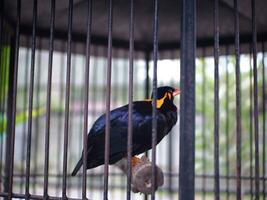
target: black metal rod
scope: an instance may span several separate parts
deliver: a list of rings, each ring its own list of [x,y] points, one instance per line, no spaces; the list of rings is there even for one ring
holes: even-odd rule
[[[3,23],[4,19],[3,21],[4,14],[3,13],[5,5],[3,0],[2,2],[1,0],[0,5],[0,43],[1,41],[0,46],[1,49],[2,45],[2,41],[4,33],[3,26],[4,28]]]
[[[146,52],[145,53],[145,63],[146,71],[145,86],[145,98],[148,99],[149,97],[150,85],[149,70],[150,54],[150,52],[148,51]],[[144,200],[147,200],[148,199],[148,195],[144,195]],[[145,155],[146,156],[148,157],[148,153],[146,150]]]
[[[250,151],[250,165],[249,174],[251,178],[250,181],[250,195],[251,193],[250,199],[252,200],[254,195],[253,188],[253,152],[253,87],[252,70],[252,60],[251,56],[252,52],[252,47],[250,44],[249,66],[249,98],[250,102],[249,115],[249,131]]]
[[[85,72],[85,76],[84,78],[85,82],[85,86],[84,105],[84,123],[83,142],[83,146],[84,152],[87,152],[85,151],[87,148],[87,143],[88,123],[88,110],[89,90],[89,79],[90,73],[89,75],[90,67],[90,58],[91,38],[91,34],[92,14],[92,0],[89,0],[87,6],[87,32],[86,51],[86,55]],[[86,175],[87,165],[87,157],[86,153],[84,153],[83,154],[83,169],[82,188],[82,198],[85,199],[86,199],[86,184],[87,179]]]
[[[26,182],[25,189],[26,199],[29,199],[30,194],[29,191],[30,178],[31,150],[32,129],[32,118],[33,102],[34,82],[35,61],[35,57],[36,39],[36,32],[37,12],[37,0],[34,0],[33,5],[33,13],[32,28],[31,55],[31,60],[30,77],[29,96],[29,101],[28,120],[28,132],[27,136],[26,165]]]
[[[7,77],[6,75],[8,71],[7,69],[6,62],[7,56],[5,56],[6,50],[3,49],[3,45],[6,41],[6,34],[3,30],[3,15],[2,11],[4,6],[4,2],[2,0],[1,2],[1,17],[0,28],[1,32],[0,39],[0,74],[1,72],[0,77],[3,77],[2,83],[6,83],[7,79]],[[5,117],[6,108],[5,110],[6,105],[5,91],[4,87],[1,87],[0,92],[0,115],[1,119],[4,119]],[[3,155],[4,139],[2,136],[0,139],[0,163],[4,163],[3,160]],[[0,129],[2,132],[0,134],[4,134],[4,123],[1,123]],[[1,181],[2,183],[2,170],[3,166],[1,164],[0,167],[0,171]],[[2,184],[0,184],[0,191],[2,191]]]
[[[10,161],[6,163],[6,170],[8,177],[7,187],[8,191],[8,197],[7,195],[8,200],[12,200],[13,181],[14,159],[14,150],[15,136],[15,132],[16,124],[15,126],[16,118],[16,108],[17,86],[18,64],[19,51],[20,37],[20,30],[21,8],[21,1],[17,0],[17,9],[15,39],[14,37],[15,41],[13,48],[14,48],[12,53],[14,53],[14,66],[10,67],[13,68],[10,72],[10,76],[12,76],[11,81],[13,81],[11,90],[10,91],[9,100],[9,104],[11,104],[10,115],[9,114],[10,124],[10,129],[9,134],[10,141],[9,141],[5,144],[8,145],[7,150],[10,152],[6,152],[7,157],[6,161]]]
[[[237,176],[236,185],[236,191],[237,193],[236,198],[237,200],[241,200],[241,130],[241,90],[240,86],[241,82],[240,73],[240,59],[239,30],[239,2],[238,0],[234,0],[235,18],[234,22],[235,36],[235,55],[236,61],[235,66],[236,80],[236,172]]]
[[[230,118],[229,111],[229,101],[230,97],[229,92],[229,46],[226,46],[226,57],[225,55],[226,61],[225,75],[226,79],[225,83],[226,91],[226,97],[225,101],[226,119],[225,127],[226,141],[226,167],[226,177],[229,177],[230,167],[230,157],[229,150],[230,146],[229,131],[229,121],[230,123],[229,116]],[[227,178],[226,181],[226,195],[227,200],[229,200],[230,193],[229,192],[229,178]]]
[[[170,130],[172,131],[168,134],[167,147],[166,155],[162,155],[167,157],[168,181],[167,186],[169,195],[168,195],[170,199],[173,199],[174,195],[173,194],[174,189],[173,186],[173,175],[172,177],[173,171],[173,164],[174,162],[173,157],[174,153],[173,149],[174,149],[173,147],[175,143],[174,135],[172,134],[175,134],[173,130]],[[170,51],[167,56],[171,57],[170,58],[170,60],[175,60],[175,53],[174,51]]]
[[[25,62],[25,68],[24,85],[25,83],[23,94],[23,111],[24,115],[23,116],[25,120],[27,116],[27,106],[28,88],[28,80],[29,58],[30,53],[29,49],[26,49]],[[22,144],[21,151],[21,158],[23,158],[25,157],[26,149],[26,137],[27,129],[27,125],[24,121],[23,126]],[[22,161],[21,167],[21,171],[20,169],[21,174],[25,174],[25,166],[23,162]],[[20,184],[20,191],[22,194],[23,188],[23,184]],[[23,181],[25,180],[20,180]]]
[[[10,172],[11,156],[11,147],[12,141],[11,143],[12,135],[12,127],[13,123],[12,114],[13,105],[12,105],[14,97],[13,98],[14,91],[13,93],[14,85],[14,73],[16,54],[15,50],[16,44],[16,40],[12,35],[10,45],[10,61],[8,79],[8,86],[7,101],[7,105],[6,118],[12,120],[7,120],[6,138],[5,149],[5,155],[4,176],[4,192],[7,193],[9,192],[10,176],[11,170]],[[9,198],[7,197],[6,196],[5,200]],[[14,158],[15,157],[11,158],[14,159]],[[13,169],[12,172],[13,174]]]
[[[75,96],[76,92],[75,91],[77,86],[76,85],[76,81],[77,63],[77,43],[73,43],[72,46],[73,46],[72,50],[72,54],[71,67],[72,65],[71,72],[70,91],[70,106],[69,111],[70,109],[69,124],[69,134],[68,138],[69,142],[68,149],[74,149],[73,145],[73,133],[77,131],[77,128],[75,128],[76,130],[73,129],[74,125],[74,118],[75,113],[74,106]],[[70,179],[67,185],[67,190],[69,190],[73,185],[73,179]],[[68,163],[73,163],[73,157],[71,151],[67,150],[71,153],[69,155]],[[74,145],[77,146],[75,143]],[[80,133],[83,134],[83,132]],[[78,139],[78,137],[75,138]]]
[[[266,163],[266,126],[266,103],[265,105],[266,99],[266,90],[265,73],[265,60],[264,62],[265,56],[265,45],[263,41],[262,43],[262,106],[263,114],[262,121],[263,119],[262,128],[263,133],[262,136],[262,153],[263,151],[262,158],[262,176],[265,177],[266,175],[266,171],[265,167]],[[267,199],[266,198],[266,182],[263,178],[262,184],[263,192],[263,200]]]
[[[4,33],[3,31],[2,41],[4,45],[6,43],[11,45],[13,51],[8,51],[8,49],[3,49],[2,59],[1,59],[3,74],[4,74],[2,82],[7,83],[8,83],[8,94],[4,87],[2,87],[1,97],[2,101],[1,106],[1,115],[2,119],[6,118],[6,119],[10,119],[8,118],[11,117],[11,112],[8,112],[8,110],[11,111],[11,105],[7,103],[12,100],[12,95],[9,95],[11,89],[13,85],[9,84],[14,79],[10,79],[7,77],[10,77],[12,72],[14,74],[12,70],[13,67],[9,67],[14,65],[14,47],[13,49],[14,44],[15,43],[10,40],[10,37],[6,31]],[[7,160],[8,158],[6,157],[5,168],[5,172],[3,172],[7,174],[2,174],[3,170],[3,165],[0,166],[1,179],[4,184],[1,184],[0,189],[1,192],[2,190],[2,186],[6,185],[8,181],[6,181],[8,177],[4,177],[8,175],[6,170],[9,169]],[[9,149],[8,143],[4,143],[4,137],[1,137],[0,156],[0,162],[4,163],[4,145],[6,149],[7,150]],[[10,131],[9,131],[8,127],[10,127],[10,121],[8,120],[6,128],[7,126],[6,132],[7,136],[6,138],[8,142],[8,140]],[[3,122],[0,128],[3,132],[4,134],[5,127],[4,129],[5,125]],[[6,150],[6,156],[9,155],[9,154]],[[8,63],[9,59],[13,62]],[[11,60],[8,55],[10,52],[10,54]],[[4,187],[5,190],[8,187]]]
[[[146,52],[145,53],[145,60],[146,72],[145,87],[145,98],[149,98],[150,85],[149,70],[150,65],[149,67],[150,57],[150,52],[148,51]]]
[[[57,128],[58,135],[57,140],[57,173],[60,174],[61,172],[62,166],[61,168],[62,161],[62,157],[60,151],[61,153],[62,147],[62,129],[63,125],[62,118],[62,114],[63,113],[59,112],[57,117],[59,122]],[[60,66],[59,64],[60,69],[60,73],[58,78],[59,80],[59,98],[58,105],[59,105],[63,104],[64,100],[64,79],[63,77],[65,73],[65,57],[63,53],[62,53],[60,55]],[[57,178],[57,182],[56,189],[57,194],[59,193],[61,181],[62,180],[61,177],[58,176]],[[63,49],[65,49],[65,43],[62,42],[60,47],[62,51],[61,52],[63,52]]]
[[[206,52],[205,48],[203,48],[202,53],[202,75],[202,161],[203,173],[206,174],[206,135],[206,61],[205,63],[206,56]],[[202,199],[205,200],[206,198],[206,180],[207,179],[203,178],[202,183]]]
[[[71,66],[71,51],[72,35],[72,31],[73,11],[73,0],[69,0],[68,22],[68,33],[67,52],[67,66],[66,81],[66,85],[65,104],[65,110],[64,129],[64,135],[63,154],[63,170],[62,189],[62,197],[63,199],[67,199],[66,193],[67,179],[67,167],[68,147],[69,127],[69,113],[70,93],[70,86]]]
[[[4,33],[5,33],[3,29],[4,29],[3,22],[4,21],[3,18],[4,14],[3,16],[4,5],[4,1],[1,1],[0,4],[0,52],[4,52],[3,51],[3,48],[5,40],[4,37]],[[0,55],[0,77],[2,77],[1,73],[5,71],[1,69],[3,68],[4,67],[3,63],[5,62],[3,62],[4,56],[3,58],[2,53]],[[2,96],[2,91],[0,91],[0,100]],[[2,105],[2,101],[1,104],[0,106],[3,106]],[[0,107],[0,110],[1,108],[3,107]]]
[[[77,151],[78,152],[80,151],[80,147],[83,146],[83,139],[84,133],[83,135],[84,127],[84,109],[81,109],[79,117],[79,129],[78,129],[81,134],[80,135],[78,139],[78,145],[76,145]],[[85,59],[82,60],[81,69],[82,73],[81,74],[80,80],[81,78],[81,82],[85,82],[84,76],[85,74],[86,68],[86,45],[83,45],[82,48],[82,53],[85,57]],[[77,180],[77,188],[78,186],[79,190],[77,190],[77,195],[80,195],[81,193],[81,197],[84,193],[85,199],[86,197],[86,186],[85,188],[85,192],[83,193],[83,178]],[[82,86],[80,89],[80,95],[79,97],[81,101],[81,105],[84,105],[85,101],[85,94],[83,90],[84,87]],[[88,87],[89,89],[89,85],[88,83]],[[88,120],[88,115],[87,118]],[[86,85],[85,87],[87,87]],[[89,97],[88,98],[89,100]],[[75,111],[74,112],[75,114]]]
[[[218,200],[220,199],[220,182],[219,175],[220,177],[219,158],[220,154],[219,149],[219,2],[220,1],[216,0],[214,2],[214,53],[214,67],[215,65],[214,74],[215,83],[214,88],[214,175],[215,173],[214,180],[214,185],[215,199]]]
[[[53,59],[54,41],[54,37],[55,17],[55,0],[50,0],[51,6],[50,14],[51,12],[50,19],[50,31],[49,50],[48,70],[47,88],[46,107],[46,116],[45,135],[45,154],[44,173],[44,189],[43,191],[44,199],[48,199],[48,187],[49,179],[48,175],[49,171],[49,150],[50,130],[50,124],[51,104],[51,92],[52,86],[51,88],[52,82],[52,75]]]
[[[106,86],[106,116],[105,123],[106,121],[105,134],[105,151],[104,158],[105,156],[104,176],[104,192],[103,199],[106,200],[108,199],[108,181],[109,165],[108,167],[109,162],[110,144],[110,111],[111,91],[111,82],[112,62],[112,42],[113,14],[113,0],[109,0],[109,4],[108,23],[108,55],[106,75],[107,79]]]
[[[180,80],[181,84],[180,111],[180,143],[179,174],[179,199],[184,200],[194,200],[195,189],[194,184],[195,186],[195,62],[196,40],[196,0],[183,0],[182,3],[181,36],[182,40],[181,51],[181,65]]]
[[[38,161],[39,157],[38,155],[38,151],[36,151],[34,150],[39,148],[39,141],[38,141],[41,130],[40,127],[40,118],[41,117],[36,117],[34,125],[35,133],[36,131],[34,138],[34,147],[33,156],[31,156],[31,160],[33,160],[33,172],[32,174],[36,173],[38,166]],[[36,88],[35,97],[34,97],[36,100],[36,108],[41,108],[40,107],[40,101],[41,77],[41,68],[42,62],[43,60],[41,59],[42,55],[41,51],[38,51],[37,57],[36,69],[36,75],[35,73],[36,79]],[[36,177],[34,177],[32,182],[31,184],[33,187],[33,191],[35,194],[36,190]],[[36,45],[41,49],[42,49],[42,39],[39,39],[38,42],[40,44]],[[38,109],[37,110],[37,116],[40,114]]]
[[[253,79],[254,85],[253,83],[254,109],[254,124],[255,152],[255,200],[259,200],[259,191],[260,187],[259,182],[259,132],[258,113],[258,92],[257,63],[257,32],[256,23],[255,4],[255,0],[251,0],[252,14],[252,38],[253,42],[252,43],[253,63]]]
[[[134,1],[130,0],[130,13],[129,34],[129,77],[128,96],[128,100],[129,104],[128,109],[128,127],[127,148],[127,164],[128,168],[127,173],[127,200],[131,200],[131,188],[132,166],[131,162],[132,154],[132,142],[133,126],[132,122],[133,118],[132,114],[133,112],[133,72],[134,52]]]
[[[97,77],[99,76],[99,71],[100,73],[99,66],[100,61],[99,59],[99,55],[100,47],[98,46],[93,46],[93,47],[92,51],[94,56],[91,58],[93,58],[92,69],[92,74],[91,72],[92,79],[92,83],[94,83],[90,86],[92,87],[90,102],[91,100],[92,104],[91,102],[92,116],[94,120],[97,116],[96,117],[97,111],[95,106],[92,106],[96,104],[96,102],[100,102],[104,99],[102,97],[100,101],[97,95],[102,92],[99,92],[98,94],[97,86],[98,84],[99,86],[100,81]],[[92,192],[94,188],[93,184],[89,184],[89,193],[91,190]],[[94,173],[96,172],[92,171],[89,177],[91,178],[92,177],[96,174]]]
[[[159,0],[155,0],[154,3],[154,11],[153,30],[153,85],[153,97],[152,102],[153,100],[152,121],[152,187],[151,200],[155,200],[156,182],[156,154],[157,134],[157,108],[156,104],[157,100],[157,70],[158,50],[158,33],[159,5]]]

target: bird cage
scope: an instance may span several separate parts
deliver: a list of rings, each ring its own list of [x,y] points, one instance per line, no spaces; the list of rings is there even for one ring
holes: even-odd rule
[[[217,0],[211,1],[181,0],[127,1],[111,0],[107,1],[77,0],[18,0],[14,1],[2,0],[0,4],[0,182],[0,197],[4,199],[111,199],[180,199],[184,200],[201,199],[266,199],[266,67],[267,15],[263,10],[267,5],[264,0],[239,1]],[[133,148],[134,126],[133,107],[136,101],[150,102],[151,110],[151,150],[143,151],[139,156],[144,163],[149,165],[151,183],[149,192],[143,192],[135,188],[134,167],[131,163]],[[157,88],[163,86],[169,86],[180,89],[181,94],[173,99],[177,109],[177,123],[157,146],[158,127]],[[71,173],[79,159],[85,164],[89,158],[82,156],[83,149],[88,149],[87,135],[94,123],[103,113],[105,122],[104,143],[100,145],[103,151],[102,157],[105,161],[99,166],[88,170],[84,167],[73,177]],[[111,151],[110,144],[112,110],[128,104],[127,120],[124,162],[124,168],[117,163],[109,165]],[[159,169],[162,176],[157,175]]]

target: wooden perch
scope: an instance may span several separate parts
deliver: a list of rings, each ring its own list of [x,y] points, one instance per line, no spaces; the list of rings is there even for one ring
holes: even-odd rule
[[[141,159],[136,156],[132,158],[132,191],[136,193],[139,192],[146,194],[151,194],[152,192],[152,164],[146,156],[142,156]],[[156,189],[161,186],[162,186],[164,182],[164,178],[162,170],[157,166],[156,167]],[[126,175],[127,173],[127,158],[124,158],[115,164],[118,166]]]

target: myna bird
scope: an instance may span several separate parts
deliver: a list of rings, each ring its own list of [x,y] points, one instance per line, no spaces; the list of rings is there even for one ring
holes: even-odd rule
[[[137,101],[133,102],[132,123],[132,147],[133,165],[136,160],[134,156],[149,150],[152,148],[152,112],[153,108],[152,103],[152,99],[148,99],[143,101]],[[125,157],[127,157],[127,146],[128,124],[128,104],[110,111],[110,145],[109,164],[113,164]],[[157,120],[157,144],[169,133],[177,121],[177,109],[173,102],[175,96],[180,94],[180,90],[167,86],[157,88],[157,112],[156,116]],[[87,137],[87,169],[94,168],[104,164],[105,136],[105,114],[103,114],[95,121]],[[83,157],[82,155],[71,175],[75,176],[83,164]],[[153,99],[153,93],[151,97]]]

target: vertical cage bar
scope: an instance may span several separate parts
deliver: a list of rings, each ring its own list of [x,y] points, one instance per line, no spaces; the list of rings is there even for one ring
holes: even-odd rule
[[[255,4],[255,0],[251,0],[252,16],[252,43],[253,65],[253,87],[254,107],[254,129],[255,149],[255,200],[259,200],[259,186],[260,188],[259,181],[259,132],[258,113],[259,115],[258,108],[258,92],[257,63],[257,34],[256,23]]]
[[[216,0],[214,2],[214,53],[214,67],[215,65],[214,74],[215,83],[214,88],[214,185],[215,199],[218,200],[220,199],[220,182],[219,155],[220,155],[219,148],[219,2],[220,1]]]
[[[28,120],[28,128],[27,141],[26,160],[26,180],[25,191],[26,199],[29,199],[30,195],[29,190],[30,178],[31,150],[32,130],[32,118],[33,102],[34,82],[35,62],[35,58],[36,38],[36,32],[37,12],[37,0],[33,0],[33,11],[32,28],[32,32],[31,51],[31,59],[30,78],[29,97],[29,101]]]
[[[33,171],[34,169],[33,176],[33,180],[31,184],[32,185],[34,194],[36,191],[36,185],[37,181],[36,181],[38,178],[37,173],[38,157],[38,152],[34,150],[36,150],[38,149],[39,141],[38,141],[41,130],[40,127],[40,118],[39,116],[40,112],[37,108],[37,116],[35,120],[34,127],[36,134],[33,141],[34,145],[33,156],[31,156],[31,160],[33,160]],[[40,102],[41,78],[41,67],[40,67],[42,64],[42,54],[41,50],[39,50],[36,58],[37,62],[35,62],[36,70],[36,88],[35,97],[34,97],[36,100],[36,107],[39,108],[40,108]],[[38,41],[39,45],[39,49],[42,49],[42,41],[41,37]]]
[[[238,0],[234,0],[235,18],[234,22],[235,36],[235,53],[236,61],[235,65],[236,81],[236,173],[237,177],[236,182],[236,198],[237,200],[241,200],[241,130],[241,90],[240,86],[241,82],[240,77],[240,55],[239,34],[239,2]]]
[[[89,75],[90,69],[90,54],[91,34],[92,14],[92,0],[89,0],[87,6],[87,31],[86,50],[86,55],[85,72],[85,76],[84,78],[85,82],[85,86],[84,105],[84,120],[83,118],[84,123],[83,142],[83,148],[84,150],[87,149],[87,143],[88,123],[88,110],[89,90],[89,79],[90,73]],[[85,199],[86,199],[86,181],[87,159],[87,154],[85,153],[83,153],[83,165],[82,184],[82,198]]]
[[[151,52],[147,51],[145,53],[145,63],[146,71],[145,86],[145,98],[148,99],[149,97],[149,90],[150,86],[149,81],[150,83],[149,76],[149,65],[150,57],[150,53]],[[148,199],[148,195],[144,195],[144,200],[147,200]],[[146,150],[145,155],[146,156],[148,157],[148,153]]]
[[[29,56],[30,54],[29,49],[26,49],[25,68],[24,84],[25,84],[23,92],[23,116],[25,120],[27,116],[27,106],[28,82],[28,72],[29,60]],[[21,155],[22,160],[25,156],[25,154],[26,148],[25,150],[26,145],[25,143],[26,141],[27,125],[24,121],[23,126],[23,133],[22,140]],[[20,175],[26,174],[25,173],[25,166],[23,163],[21,164]],[[24,179],[22,178],[21,180],[23,183],[20,184],[20,191],[22,194],[23,188]],[[27,41],[27,47],[29,44],[27,39]]]
[[[75,96],[77,84],[76,86],[77,59],[77,43],[73,43],[72,50],[71,70],[70,91],[70,108],[69,125],[68,148],[69,156],[68,163],[72,163],[73,162],[73,158],[72,154],[70,150],[74,149],[73,146],[73,133],[77,131],[77,127],[76,130],[73,129],[75,121],[76,115],[78,115],[78,113],[74,107]],[[73,179],[72,180],[71,178],[67,184],[67,190],[71,189],[73,186]],[[78,139],[78,137],[75,138]]]
[[[153,97],[152,102],[153,100],[152,123],[152,187],[151,200],[155,200],[156,182],[156,154],[157,134],[157,109],[156,105],[157,97],[157,70],[158,50],[158,32],[159,4],[159,0],[155,0],[154,3],[154,11],[153,30]]]
[[[15,74],[15,67],[17,71],[18,65],[16,59],[17,58],[18,59],[16,52],[16,46],[17,40],[15,40],[12,36],[11,39],[11,51],[10,64],[8,82],[8,86],[7,107],[7,119],[12,119],[7,121],[7,133],[5,147],[5,162],[4,175],[5,173],[4,191],[5,193],[9,193],[5,199],[12,199],[12,191],[9,190],[10,189],[12,190],[12,185],[14,184],[9,182],[14,180],[13,179],[13,166],[15,164],[10,162],[14,162],[14,138],[13,133],[15,134],[15,122],[13,122],[13,114],[15,112],[14,116],[15,115],[16,117],[16,106],[13,106],[15,92],[14,93],[14,87],[16,91],[17,89],[18,88],[14,86],[14,82],[16,83],[18,82],[13,79],[17,78],[17,72]],[[10,165],[11,165],[12,169],[10,169]],[[13,108],[15,109],[14,112],[13,112]],[[16,75],[16,77],[13,76]]]
[[[87,89],[85,89],[86,85],[84,86],[85,87],[81,86],[79,92],[80,92],[79,96],[81,103],[81,108],[78,120],[79,120],[79,126],[78,131],[83,134],[79,135],[78,142],[76,146],[77,152],[81,151],[80,150],[80,146],[84,148],[83,144],[84,122],[84,110],[82,107],[85,103],[85,92],[83,92]],[[85,82],[85,78],[86,64],[86,44],[82,46],[82,56],[83,54],[85,59],[82,59],[82,63],[80,68],[82,72],[83,73],[79,74],[81,79],[81,82]],[[78,179],[76,183],[77,183],[77,195],[79,195],[81,194],[82,199],[84,194],[86,200],[86,188],[85,186],[85,191],[83,194],[83,176],[82,179]],[[87,137],[86,139],[86,144],[87,142]],[[88,87],[89,89],[89,85],[88,83]],[[88,115],[87,118],[88,120]],[[87,172],[86,175],[87,177]],[[86,183],[85,185],[87,185]],[[89,97],[88,98],[89,100]],[[83,154],[82,155],[83,157]],[[85,164],[86,166],[86,163]]]
[[[4,190],[8,192],[8,196],[7,199],[10,200],[12,199],[13,181],[14,158],[14,150],[15,136],[15,132],[16,126],[15,128],[16,116],[17,85],[18,65],[19,51],[20,37],[20,33],[21,1],[17,0],[17,5],[16,28],[14,42],[12,45],[11,52],[11,59],[15,59],[10,63],[10,70],[9,83],[10,89],[9,87],[8,101],[10,106],[8,106],[8,118],[10,122],[9,123],[7,127],[7,134],[8,134],[6,146],[7,146],[6,150],[6,166],[5,168],[6,176],[8,176],[7,180],[5,184],[6,186]]]
[[[63,104],[64,98],[64,79],[63,75],[65,74],[65,57],[63,52],[64,52],[65,47],[65,43],[61,42],[60,52],[61,50],[60,57],[60,66],[59,64],[60,69],[59,82],[59,98],[58,105],[59,105]],[[61,167],[62,162],[61,160],[62,158],[60,152],[61,152],[62,144],[62,126],[63,128],[62,114],[63,113],[59,112],[57,117],[59,122],[57,128],[58,135],[57,140],[57,173],[58,175],[62,173],[61,172],[62,166]],[[59,176],[57,177],[56,192],[59,193],[61,181],[61,177]]]
[[[265,60],[264,62],[265,56],[265,45],[263,41],[262,43],[262,108],[263,112],[262,121],[263,121],[262,128],[263,135],[262,144],[262,153],[263,151],[262,158],[262,178],[263,176],[262,184],[263,192],[262,190],[263,196],[263,200],[267,199],[266,198],[266,179],[265,181],[266,171],[265,167],[266,163],[266,125],[266,103],[265,105],[266,99],[266,90],[265,73]]]
[[[66,85],[65,104],[65,113],[64,126],[64,130],[63,159],[63,171],[62,190],[62,197],[63,199],[67,199],[66,193],[67,181],[67,167],[68,147],[69,127],[69,113],[70,93],[70,86],[71,66],[71,53],[72,35],[72,31],[73,11],[73,0],[69,0],[68,20],[68,33],[67,52],[67,66],[66,81]]]
[[[92,83],[95,83],[91,85],[91,90],[90,100],[92,103],[91,102],[92,116],[94,120],[97,116],[96,117],[97,111],[96,106],[96,102],[101,101],[103,100],[101,99],[100,101],[97,94],[98,90],[97,91],[97,86],[100,82],[99,78],[98,80],[99,72],[99,66],[98,68],[100,62],[99,55],[102,54],[98,52],[100,52],[100,47],[98,46],[91,46],[93,47],[92,52],[93,56],[92,71],[91,75],[92,79]],[[94,190],[94,184],[91,183],[93,182],[88,182],[89,184],[89,192]],[[89,177],[90,178],[94,177],[95,173],[93,169]]]
[[[195,62],[196,40],[196,0],[183,0],[182,3],[181,36],[182,40],[181,41],[181,85],[180,110],[180,143],[179,174],[179,199],[194,200],[195,186],[194,188],[195,182]]]
[[[109,162],[110,144],[110,115],[111,87],[111,82],[112,62],[112,38],[113,18],[113,0],[109,0],[109,5],[108,24],[108,55],[107,68],[106,75],[107,79],[106,86],[107,84],[106,93],[106,116],[105,123],[106,121],[105,134],[105,156],[104,154],[105,159],[104,174],[104,194],[103,196],[104,200],[108,200],[108,185],[109,165],[108,167]]]
[[[149,98],[150,83],[149,76],[149,68],[150,56],[150,52],[148,51],[146,52],[145,53],[145,61],[146,71],[145,86],[145,98]]]
[[[206,54],[206,50],[207,49],[203,48],[202,53],[202,60],[203,58],[202,65],[202,76],[203,80],[202,85],[202,142],[203,140],[202,147],[202,161],[203,169],[202,186],[202,199],[205,200],[206,198],[206,159],[206,102],[206,64],[205,60]]]
[[[1,47],[0,46],[2,52],[0,56],[1,56],[0,60],[0,64],[2,68],[1,71],[4,74],[0,75],[3,77],[2,83],[9,83],[9,81],[8,74],[12,72],[9,72],[9,68],[11,65],[9,67],[8,62],[8,50],[3,48],[3,46],[5,46],[5,44],[10,44],[10,37],[6,31],[3,31],[2,34],[1,43],[0,45],[4,45]],[[2,87],[1,86],[2,90],[0,90],[0,99],[2,99],[2,101],[0,107],[1,111],[1,116],[0,116],[3,120],[6,119],[7,119],[7,108],[8,104],[6,96],[6,88]],[[4,163],[3,157],[4,151],[4,137],[1,137],[0,140],[0,162],[3,163]],[[0,191],[2,191],[3,182],[5,185],[5,178],[2,170],[4,165],[0,165],[0,172],[1,176]],[[2,134],[4,134],[4,130],[8,135],[7,129],[5,130],[5,125],[6,124],[2,123],[0,129],[2,130]],[[7,123],[8,125],[8,120]],[[7,145],[6,143],[5,146]]]
[[[5,1],[0,1],[0,53],[1,51],[0,58],[0,76],[1,78],[1,73],[3,72],[1,68],[3,67],[2,62],[3,64],[2,58],[3,60],[2,53],[2,49],[4,45],[4,38],[3,40],[4,36],[3,38],[4,33],[5,33],[3,29],[4,29],[3,22],[4,21],[3,18],[4,2]],[[1,92],[3,91],[0,91],[0,93]],[[2,108],[1,106],[0,108]],[[1,97],[3,96],[0,96]],[[1,93],[0,94],[1,95]]]
[[[128,110],[128,128],[127,147],[127,164],[128,168],[127,173],[127,200],[131,200],[131,182],[132,166],[131,162],[132,152],[132,142],[133,126],[132,122],[133,116],[132,117],[133,107],[133,69],[134,49],[134,1],[130,0],[130,17],[129,36],[129,77],[128,96],[129,105]]]
[[[249,171],[250,177],[250,199],[252,200],[254,195],[253,186],[253,87],[252,70],[252,65],[251,60],[252,60],[251,56],[252,52],[252,46],[250,44],[250,49],[249,67],[250,65],[249,72],[249,95],[250,103],[249,120],[249,131],[250,149],[250,167]]]
[[[230,169],[230,160],[229,147],[230,149],[229,140],[229,103],[229,97],[230,99],[229,92],[229,46],[226,46],[226,57],[225,55],[226,61],[226,66],[225,70],[226,78],[225,82],[226,92],[225,102],[226,118],[225,128],[226,138],[226,167],[226,199],[229,200],[230,192],[229,184],[230,174],[229,175]]]
[[[3,77],[2,83],[5,83],[7,79],[6,75],[7,73],[7,66],[5,66],[5,60],[3,55],[1,54],[4,54],[3,46],[6,41],[6,37],[5,36],[6,34],[3,29],[4,28],[3,23],[3,15],[4,5],[4,1],[1,1],[0,4],[0,13],[1,17],[0,26],[0,67],[0,77]],[[0,118],[4,120],[5,116],[5,106],[6,98],[4,97],[5,95],[5,90],[2,86],[0,89]],[[0,137],[0,163],[4,163],[3,162],[3,151],[4,141],[3,137]],[[2,193],[2,183],[3,179],[2,170],[2,164],[0,166],[0,190]],[[0,134],[5,134],[4,133],[4,123],[1,123],[0,132]]]
[[[50,31],[49,50],[48,70],[47,87],[46,107],[46,115],[45,134],[45,152],[44,181],[44,189],[43,191],[44,199],[48,199],[48,187],[49,179],[48,181],[49,165],[49,150],[50,130],[50,124],[51,104],[51,92],[52,86],[51,88],[52,82],[52,74],[53,60],[54,36],[55,16],[55,0],[51,0],[50,3],[51,3],[50,18]]]
[[[4,5],[5,7],[4,1],[1,1],[0,4],[0,50],[2,50],[2,44],[4,32],[3,28],[4,30],[4,19],[3,21],[4,13],[3,15],[4,9]],[[1,64],[2,57],[0,57],[0,62]]]

